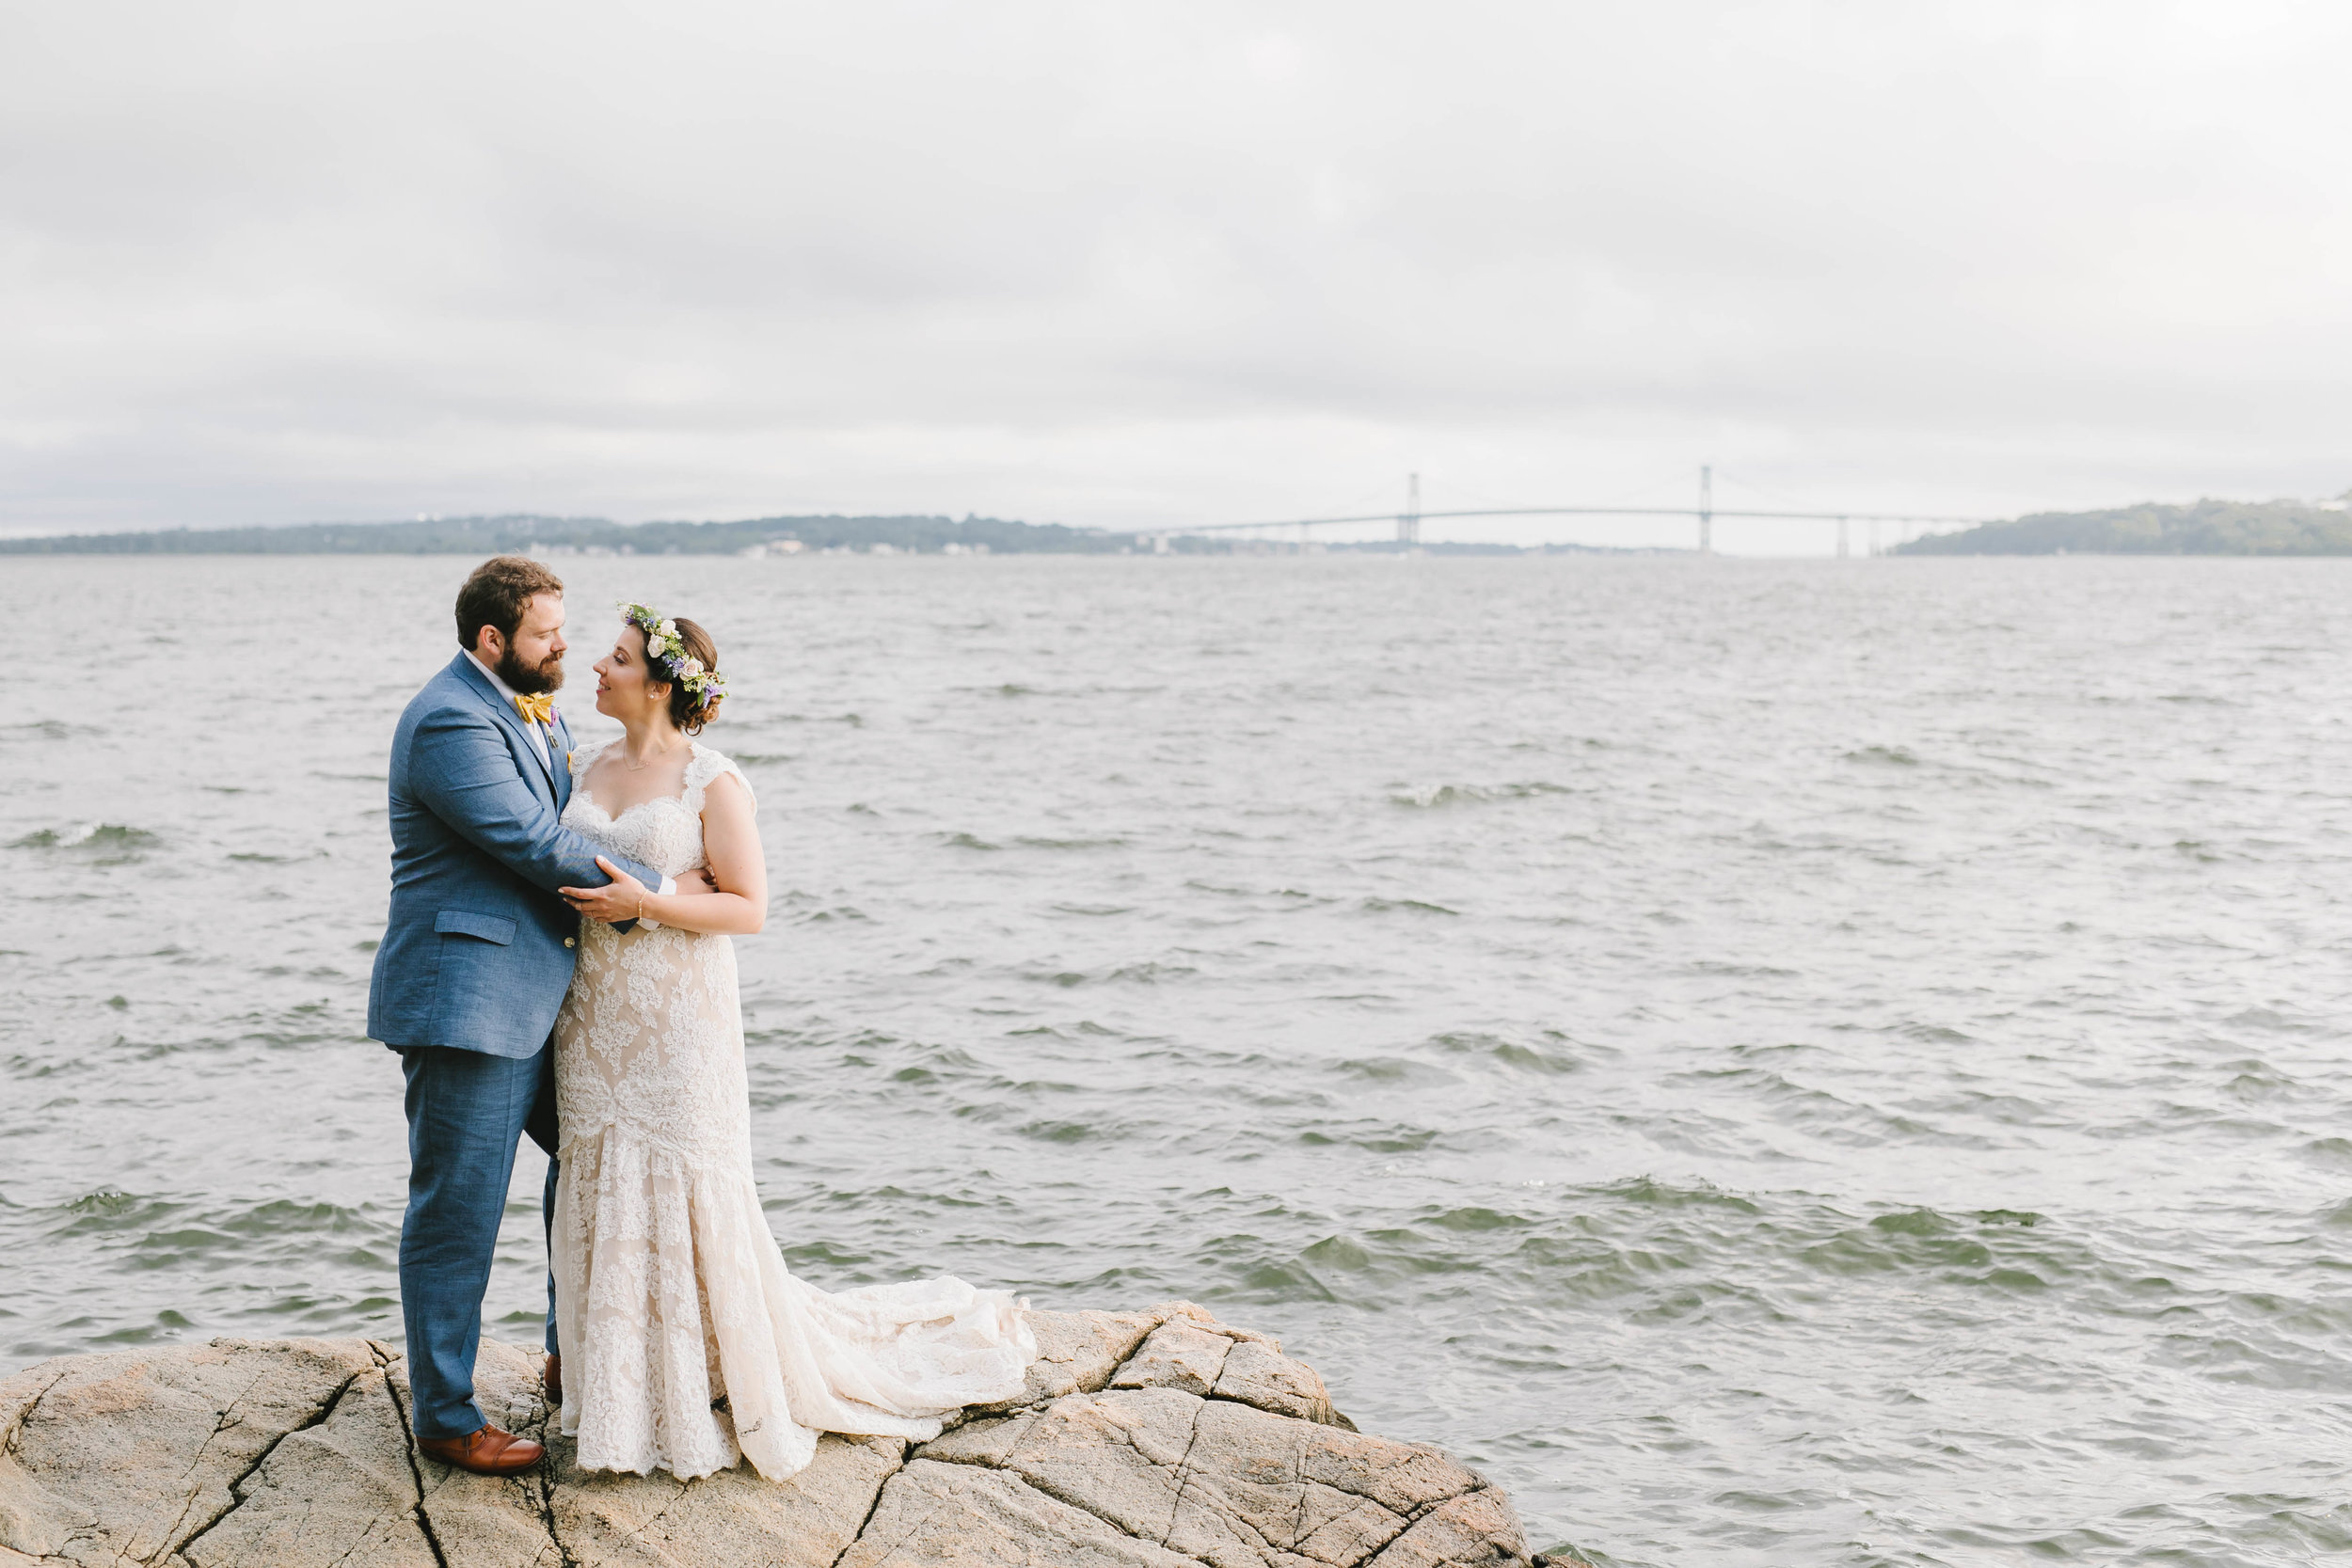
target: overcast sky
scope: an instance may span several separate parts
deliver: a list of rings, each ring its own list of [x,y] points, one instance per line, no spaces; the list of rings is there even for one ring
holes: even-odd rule
[[[1392,508],[1416,469],[1428,505],[1687,502],[1701,462],[1719,467],[1718,503],[1898,508],[1989,515],[2160,499],[2333,495],[2352,484],[2352,8],[2297,4],[73,4],[0,8],[0,521],[11,532],[530,510],[642,519],[812,512],[963,512],[1114,527]],[[1457,536],[1685,542],[1680,522],[1457,527]],[[1728,546],[1803,548],[1820,532],[1724,524]]]

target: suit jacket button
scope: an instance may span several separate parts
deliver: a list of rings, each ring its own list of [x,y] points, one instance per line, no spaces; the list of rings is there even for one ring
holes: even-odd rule
[[[576,939],[571,937],[566,937],[564,941],[564,945],[567,948],[571,948],[576,946]]]

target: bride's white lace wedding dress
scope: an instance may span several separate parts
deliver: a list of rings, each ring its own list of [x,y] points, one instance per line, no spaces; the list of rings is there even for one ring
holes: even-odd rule
[[[763,1476],[783,1480],[811,1462],[818,1431],[931,1438],[946,1412],[1017,1393],[1036,1349],[1014,1298],[947,1278],[828,1293],[791,1275],[768,1227],[755,1182],[736,963],[730,938],[669,928],[628,931],[583,919],[578,967],[555,1030],[561,1164],[551,1248],[564,1377],[563,1432],[577,1437],[582,1467],[702,1477],[749,1458]],[[681,797],[653,800],[609,818],[581,782],[602,747],[576,751],[565,827],[671,877],[704,865],[703,793],[722,771],[743,777],[725,756],[695,743]]]

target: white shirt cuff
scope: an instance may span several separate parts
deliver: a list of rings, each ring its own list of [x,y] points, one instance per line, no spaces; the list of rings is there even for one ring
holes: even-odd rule
[[[659,895],[666,896],[674,895],[676,890],[676,879],[673,877],[664,877],[657,892]],[[662,928],[660,922],[649,916],[640,917],[638,924],[644,928],[654,929]]]

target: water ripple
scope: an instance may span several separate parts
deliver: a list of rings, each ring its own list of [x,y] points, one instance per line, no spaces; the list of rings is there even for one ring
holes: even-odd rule
[[[1368,1428],[1442,1442],[1509,1486],[1536,1533],[1606,1564],[2304,1563],[2352,1552],[2340,1461],[2352,1427],[2352,1083],[2340,998],[2352,841],[2347,562],[1061,560],[705,562],[567,561],[583,640],[601,602],[654,595],[716,628],[735,692],[714,734],[759,786],[777,916],[741,953],[758,1176],[790,1265],[832,1287],[949,1269],[1066,1307],[1193,1296],[1285,1337]],[[398,1333],[394,1269],[405,1164],[397,1061],[359,1037],[385,886],[383,748],[400,704],[442,661],[458,561],[349,560],[24,561],[21,592],[64,621],[136,625],[72,693],[20,687],[0,750],[7,868],[40,901],[0,955],[0,1078],[15,1089],[0,1186],[4,1360],[223,1334]],[[487,1319],[519,1338],[542,1300],[534,1154],[517,1166]]]

